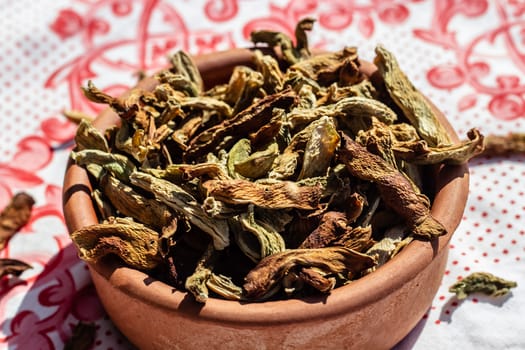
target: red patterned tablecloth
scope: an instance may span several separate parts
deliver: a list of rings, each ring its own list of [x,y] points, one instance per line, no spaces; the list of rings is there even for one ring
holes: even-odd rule
[[[248,35],[254,29],[273,29],[292,34],[296,22],[307,15],[317,19],[309,40],[315,48],[338,49],[345,45],[357,46],[363,59],[373,59],[375,45],[381,43],[395,54],[409,77],[447,116],[463,139],[468,128],[477,127],[485,134],[502,134],[525,131],[525,0],[446,0],[440,1],[318,0],[266,1],[244,0],[72,0],[0,1],[0,209],[6,205],[14,193],[24,190],[37,199],[30,222],[8,242],[0,257],[20,259],[34,266],[17,278],[1,278],[0,283],[0,349],[61,349],[78,321],[95,322],[97,329],[94,349],[124,349],[132,347],[112,324],[101,307],[84,263],[79,260],[68,236],[61,209],[61,187],[64,169],[76,127],[61,115],[65,108],[96,114],[100,107],[85,101],[79,88],[89,79],[112,94],[117,94],[135,83],[138,70],[152,72],[166,64],[166,55],[180,49],[196,54],[250,45]],[[450,254],[443,282],[430,308],[414,330],[397,349],[525,349],[525,343],[525,263],[525,155],[496,158],[478,158],[472,161],[470,196],[463,219],[450,244]],[[448,285],[474,271],[487,271],[519,283],[509,296],[497,299],[474,296],[459,302],[448,290]]]

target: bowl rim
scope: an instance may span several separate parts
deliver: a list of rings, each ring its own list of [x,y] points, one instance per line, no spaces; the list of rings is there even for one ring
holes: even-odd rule
[[[312,321],[336,317],[342,314],[361,309],[384,298],[414,278],[437,257],[448,250],[448,244],[462,218],[468,195],[469,185],[468,163],[457,165],[441,165],[436,172],[436,192],[431,209],[432,215],[444,225],[448,233],[430,242],[415,239],[397,255],[375,271],[344,286],[334,289],[329,295],[295,299],[246,303],[215,298],[209,298],[205,304],[196,303],[191,296],[149,276],[143,272],[132,269],[114,261],[94,264],[88,263],[91,272],[101,275],[109,284],[138,301],[169,312],[185,313],[188,317],[210,322],[220,321],[225,324],[261,326],[271,324]],[[63,208],[66,225],[70,233],[82,227],[97,223],[97,219],[90,196],[91,187],[86,171],[81,167],[76,165],[70,158],[66,168],[63,187]],[[252,49],[233,49],[193,57],[202,74],[212,82],[219,69],[231,69],[235,66],[250,63],[253,56]],[[93,125],[102,130],[114,125],[119,117],[108,107],[93,120]],[[437,116],[451,136],[454,143],[459,141],[457,134],[445,116],[433,103],[429,101]],[[145,89],[151,89],[157,84],[154,79],[146,78],[136,86]],[[377,68],[370,62],[362,61],[362,71],[371,76]]]

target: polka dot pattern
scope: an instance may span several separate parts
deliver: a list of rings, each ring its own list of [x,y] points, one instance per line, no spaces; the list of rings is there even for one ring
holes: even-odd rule
[[[52,72],[72,58],[75,53],[75,47],[78,55],[81,47],[80,43],[63,43],[49,32],[49,27],[54,15],[68,1],[44,2],[18,1],[2,7],[2,40],[0,40],[0,105],[0,131],[2,135],[2,141],[0,145],[0,163],[5,162],[13,156],[17,142],[27,136],[40,133],[39,126],[41,121],[52,116],[58,116],[68,105],[67,91],[63,88],[49,89],[46,84]],[[31,11],[26,10],[31,7]]]

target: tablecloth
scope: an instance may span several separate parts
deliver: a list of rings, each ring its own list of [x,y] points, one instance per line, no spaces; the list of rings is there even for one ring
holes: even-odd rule
[[[477,127],[484,135],[525,131],[525,0],[436,0],[432,1],[376,0],[279,0],[266,1],[244,0],[37,0],[2,1],[0,6],[0,208],[4,208],[15,193],[23,191],[32,195],[36,201],[29,223],[10,239],[0,258],[20,259],[33,266],[18,277],[3,277],[0,282],[0,349],[61,349],[78,321],[94,322],[97,335],[92,349],[127,349],[133,347],[112,324],[98,300],[86,266],[78,257],[69,239],[61,208],[61,189],[64,170],[77,126],[63,116],[63,110],[76,110],[95,115],[101,107],[85,101],[79,88],[90,79],[110,94],[118,94],[136,82],[138,71],[150,73],[165,65],[167,55],[181,49],[193,55],[236,47],[250,46],[249,33],[255,29],[271,29],[293,34],[295,22],[307,16],[316,18],[314,29],[308,34],[311,46],[322,49],[339,49],[345,46],[357,46],[361,57],[369,60],[374,57],[374,46],[381,44],[393,52],[414,84],[442,110],[462,139],[470,128]],[[524,154],[499,157],[480,157],[470,161],[471,180],[468,203],[461,223],[450,243],[450,253],[442,284],[430,307],[416,327],[396,349],[525,349],[525,158]],[[496,298],[472,295],[461,302],[448,291],[449,285],[475,271],[485,271],[519,283],[506,297]]]

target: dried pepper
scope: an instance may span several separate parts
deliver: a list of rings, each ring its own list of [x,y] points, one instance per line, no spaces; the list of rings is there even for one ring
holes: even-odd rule
[[[525,133],[511,133],[507,135],[488,135],[485,137],[484,148],[480,155],[485,156],[498,156],[514,154],[525,154]]]
[[[25,271],[32,268],[32,266],[22,261],[16,259],[2,258],[0,261],[0,278],[1,278],[7,275],[19,276]]]
[[[0,214],[0,250],[4,249],[8,240],[26,224],[27,224],[31,216],[33,206],[36,202],[31,195],[25,192],[21,192],[14,195],[6,207],[2,211]],[[0,261],[0,278],[10,275],[13,276],[19,276],[25,271],[32,268],[32,266],[25,262],[17,259],[7,258],[2,258]]]
[[[489,296],[496,297],[504,296],[509,293],[511,288],[517,287],[517,283],[513,281],[510,281],[486,272],[474,272],[450,286],[449,291],[456,294],[457,298],[461,300],[466,298],[473,293],[482,293]]]
[[[73,327],[73,332],[71,336],[64,345],[64,350],[87,350],[92,348],[95,342],[96,330],[96,325],[92,323],[79,322]]]
[[[142,270],[193,295],[199,303],[213,297],[247,302],[325,293],[373,271],[393,257],[414,238],[431,240],[447,231],[430,213],[432,193],[424,193],[423,167],[428,164],[462,163],[481,152],[485,140],[476,129],[471,130],[466,141],[454,144],[434,113],[434,108],[408,79],[391,53],[381,46],[377,48],[375,61],[381,79],[372,79],[361,72],[358,51],[353,46],[335,52],[311,55],[306,34],[313,27],[314,19],[306,18],[298,23],[294,39],[283,33],[263,30],[252,33],[251,38],[256,45],[252,66],[236,66],[226,83],[205,89],[202,78],[192,59],[182,51],[172,56],[171,65],[154,76],[158,83],[151,91],[131,90],[125,97],[115,98],[99,90],[90,82],[83,92],[94,102],[108,104],[121,118],[120,126],[99,134],[87,121],[80,122],[72,158],[92,175],[94,199],[101,223],[75,231],[72,236],[83,260],[96,261],[108,255],[117,255],[128,265]],[[264,54],[256,48],[262,44],[274,49],[274,54]]]
[[[23,192],[21,192],[14,195],[14,196],[0,214],[0,250],[4,248],[7,240],[29,221],[33,206],[35,202],[32,196]]]
[[[297,274],[298,279],[322,292],[329,292],[335,285],[340,273],[345,280],[376,264],[374,259],[369,256],[344,247],[326,247],[324,248],[300,249],[290,250],[268,256],[259,263],[245,278],[244,290],[247,298],[258,300],[265,299],[276,292],[276,287],[281,280],[291,274]]]
[[[413,185],[409,179],[398,170],[378,156],[367,151],[365,147],[361,146],[346,135],[342,135],[342,143],[340,155],[342,162],[346,165],[349,172],[356,177],[365,180],[374,182],[377,186],[384,203],[397,212],[400,216],[404,218],[409,226],[412,233],[416,236],[427,238],[431,238],[446,234],[446,229],[436,220],[430,215],[430,201],[425,195],[416,192]]]
[[[405,116],[417,130],[419,134],[430,146],[446,145],[450,144],[450,138],[448,134],[436,117],[431,106],[426,100],[424,96],[416,89],[407,77],[401,70],[397,61],[393,54],[381,46],[377,46],[376,51],[376,57],[374,63],[377,67],[384,81],[388,93],[395,102],[403,111]]]
[[[117,218],[107,222],[93,225],[77,230],[71,236],[72,240],[79,248],[79,254],[81,258],[89,262],[95,262],[109,254],[116,254],[125,261],[125,263],[134,268],[145,270],[155,267],[160,261],[159,256],[158,233],[143,225],[127,219]]]

